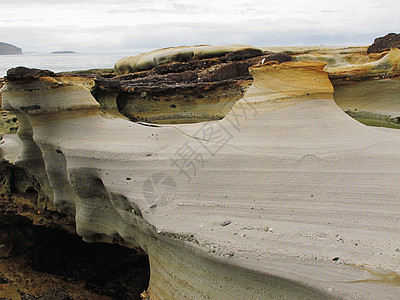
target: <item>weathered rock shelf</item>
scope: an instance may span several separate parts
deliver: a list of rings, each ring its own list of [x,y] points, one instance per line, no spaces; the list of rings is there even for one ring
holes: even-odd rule
[[[203,68],[185,69],[193,60],[159,65],[159,70],[180,70],[176,72],[145,70],[119,77],[97,78],[93,92],[99,103],[85,86],[75,83],[79,80],[43,72],[12,70],[2,91],[3,108],[16,114],[19,121],[18,133],[22,146],[14,165],[28,171],[55,210],[75,218],[76,231],[85,241],[115,243],[147,252],[151,271],[148,292],[150,299],[335,299],[375,299],[383,295],[388,299],[397,299],[399,284],[400,207],[399,203],[400,185],[400,131],[366,126],[351,118],[338,107],[333,98],[334,89],[329,78],[346,83],[345,89],[361,82],[377,82],[376,76],[397,80],[399,49],[392,49],[388,54],[373,58],[364,64],[337,65],[339,55],[333,50],[320,50],[312,52],[317,61],[311,61],[301,53],[279,54],[284,60],[280,62],[271,53],[256,57],[257,63],[249,64],[250,81],[240,70],[241,63],[223,62]],[[145,124],[102,113],[98,108],[105,105],[98,96],[109,99],[110,110],[114,98],[118,111],[132,119],[155,120],[136,113],[133,103],[152,95],[186,94],[190,88],[194,96],[210,90],[226,93],[225,88],[231,91],[238,87],[237,94],[229,100],[232,108],[220,113],[220,120],[188,124]],[[214,67],[238,70],[224,79],[222,70],[214,85],[209,70]],[[329,55],[336,58],[329,66],[324,61]],[[397,112],[395,102],[386,111]],[[171,106],[182,100],[165,101]],[[220,112],[218,105],[210,108]],[[6,142],[1,148],[10,149]]]

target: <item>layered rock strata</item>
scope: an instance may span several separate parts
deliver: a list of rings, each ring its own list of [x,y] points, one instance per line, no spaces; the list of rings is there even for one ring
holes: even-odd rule
[[[324,67],[329,74],[330,79],[335,87],[335,92],[334,97],[337,104],[348,114],[363,123],[368,125],[389,127],[394,128],[400,128],[400,96],[399,92],[400,58],[400,50],[397,48],[392,48],[388,53],[381,58],[375,61],[363,64],[332,67]]]
[[[257,48],[246,46],[223,46],[217,47],[204,46],[200,47],[182,47],[163,49],[120,60],[130,63],[130,68],[121,68],[130,74],[116,76],[109,74],[97,77],[92,93],[101,105],[101,109],[120,117],[124,116],[133,121],[138,121],[161,124],[188,123],[222,119],[244,94],[252,83],[252,79],[247,69],[252,66],[270,61],[310,61],[327,63],[325,67],[336,90],[335,99],[340,107],[351,116],[368,125],[392,127],[398,128],[400,112],[396,104],[399,100],[399,95],[389,92],[395,88],[396,79],[399,75],[398,65],[399,50],[395,48],[390,51],[367,54],[367,47],[330,48],[326,47],[272,47]],[[364,96],[351,97],[361,87],[371,90],[384,87],[390,90],[380,93],[387,96],[384,104],[379,97],[372,97],[371,93],[359,93]],[[196,54],[203,47],[216,50]],[[118,71],[121,64],[117,62],[116,69]],[[374,102],[374,106],[364,104]],[[379,107],[385,107],[384,113]],[[391,81],[388,85],[383,82]]]
[[[200,46],[191,46],[175,47],[160,49],[121,59],[116,63],[114,68],[117,74],[127,74],[151,69],[159,65],[174,62],[186,62],[220,57],[228,55],[228,58],[232,58],[235,60],[239,60],[241,51],[245,50],[245,53],[253,53],[253,56],[257,56],[262,55],[263,51],[252,46],[244,45],[230,45],[220,46],[202,45]],[[236,52],[237,53],[232,55],[232,52]]]
[[[358,65],[354,65],[331,67],[327,67],[326,70],[329,74],[329,77],[332,81],[335,86],[338,85],[345,84],[349,82],[354,82],[369,79],[381,79],[399,76],[400,74],[400,67],[399,63],[400,59],[400,49],[396,48],[391,48],[390,52],[379,60],[372,62]]]
[[[399,92],[400,88],[400,80],[399,76],[394,78],[388,78],[377,80],[372,80],[362,81],[346,85],[336,86],[334,95],[335,101],[340,108],[357,120],[367,125],[388,127],[393,128],[400,128],[400,96]]]
[[[263,299],[319,299],[323,298],[374,299],[384,294],[387,299],[396,299],[399,292],[399,253],[396,249],[400,243],[399,226],[400,132],[364,126],[346,115],[335,103],[332,96],[333,89],[322,62],[285,62],[281,64],[261,65],[249,69],[254,81],[244,96],[222,120],[195,124],[146,126],[99,113],[99,105],[84,86],[52,83],[57,79],[46,76],[30,80],[10,80],[3,88],[3,107],[16,113],[20,121],[21,152],[17,161],[34,174],[58,209],[75,214],[77,233],[89,242],[100,241],[123,244],[142,249],[149,255],[151,271],[149,294],[151,299],[234,299],[238,298]]]
[[[244,93],[250,85],[252,80],[248,68],[254,65],[270,61],[281,62],[292,60],[291,56],[287,54],[265,52],[254,47],[233,45],[235,46],[210,46],[182,47],[163,49],[123,59],[116,63],[115,70],[117,74],[132,73],[114,77],[98,77],[93,92],[102,109],[115,114],[122,114],[131,120],[155,123],[187,123],[221,119],[228,113],[236,101],[243,97]]]

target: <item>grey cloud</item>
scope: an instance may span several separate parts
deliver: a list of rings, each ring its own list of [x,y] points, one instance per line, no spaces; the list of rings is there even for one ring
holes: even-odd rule
[[[177,46],[199,44],[232,44],[236,43],[260,46],[318,45],[351,45],[360,44],[367,45],[373,42],[374,38],[387,33],[378,30],[367,33],[355,32],[325,32],[311,27],[307,30],[301,29],[287,28],[277,22],[260,19],[255,21],[232,25],[215,22],[206,23],[190,23],[186,24],[174,23],[155,24],[134,26],[106,26],[99,28],[89,28],[83,29],[76,26],[49,28],[51,27],[31,28],[4,28],[3,39],[20,47],[25,51],[31,50],[48,52],[66,49],[85,52],[100,52],[133,50],[139,48],[161,48],[171,46]]]
[[[112,6],[115,8],[106,11],[114,14],[117,13],[141,14],[145,13],[146,14],[158,13],[173,14],[185,14],[196,15],[213,12],[219,12],[208,7],[175,2],[171,3],[171,4],[164,7],[160,7],[155,5],[153,6],[149,5],[143,6],[134,6],[133,4],[131,8],[126,8],[130,6],[125,6],[118,10],[118,6]]]
[[[1,4],[2,9],[15,7],[16,8],[20,8],[24,6],[35,5],[35,6],[40,5],[52,6],[56,6],[68,4],[74,4],[74,3],[78,4],[86,1],[74,0],[60,0],[56,1],[42,0],[33,0],[35,1],[29,0],[14,0],[12,1],[8,1]]]
[[[200,7],[196,5],[189,4],[183,3],[179,3],[175,2],[171,5],[175,8],[173,9],[184,11],[189,11],[198,10],[203,7]]]
[[[192,23],[183,28],[178,24],[167,24],[147,26],[146,31],[139,28],[129,31],[122,42],[123,47],[145,47],[158,48],[170,46],[175,46],[199,44],[227,44],[238,43],[249,44],[259,46],[269,46],[310,45],[341,45],[370,44],[376,36],[377,32],[372,32],[368,34],[353,33],[326,33],[316,30],[305,31],[288,29],[275,30],[271,27],[258,28],[255,31],[248,27],[240,26],[227,26],[217,23],[210,23],[205,26],[201,23]]]
[[[137,8],[135,9],[120,9],[122,10],[117,9],[113,9],[107,10],[108,13],[117,14],[149,14],[160,13],[169,14],[176,13],[174,10],[170,9],[150,8]]]
[[[201,44],[225,44],[240,43],[258,46],[317,45],[322,44],[329,45],[362,44],[366,45],[372,43],[375,37],[383,35],[390,31],[396,31],[400,28],[398,18],[377,19],[372,29],[367,27],[368,21],[361,18],[349,20],[339,14],[335,14],[333,18],[328,16],[338,11],[335,6],[315,9],[312,14],[307,12],[304,7],[294,8],[279,7],[279,11],[270,10],[269,3],[277,7],[276,2],[268,1],[254,1],[238,6],[227,7],[223,12],[219,12],[213,7],[206,7],[200,4],[193,5],[183,1],[136,1],[116,0],[111,3],[107,0],[90,1],[84,0],[75,1],[67,0],[53,1],[37,0],[34,4],[47,4],[52,5],[75,4],[86,5],[85,8],[92,6],[102,11],[110,13],[110,20],[101,20],[90,28],[80,28],[80,24],[61,26],[35,27],[33,22],[30,27],[10,26],[15,22],[0,23],[2,28],[2,40],[16,45],[26,51],[33,50],[46,52],[69,49],[77,51],[88,52],[124,51],[129,49],[144,48],[160,48],[170,46]],[[154,20],[157,24],[136,24],[136,16],[149,16],[147,23],[152,21],[152,12],[164,16],[163,20]],[[197,22],[179,22],[180,15],[198,14]],[[122,17],[132,22],[124,22],[131,25],[117,26],[107,26],[106,21],[110,25],[114,17],[116,23]],[[29,2],[32,6],[32,1],[15,0],[5,5],[22,5]],[[219,22],[219,17],[232,14],[232,21]],[[201,21],[202,14],[208,16],[207,21]],[[35,14],[27,14],[27,18],[36,18]],[[214,20],[210,22],[210,14],[214,14]],[[339,20],[336,15],[342,16],[344,20]],[[241,15],[237,19],[234,14]],[[392,9],[388,8],[387,13]]]
[[[321,10],[322,13],[340,13],[340,10]]]
[[[13,6],[16,7],[23,5],[32,4],[36,5],[39,4],[44,4],[47,6],[59,5],[72,4],[82,4],[86,3],[91,5],[94,6],[100,4],[111,4],[109,0],[96,0],[96,3],[91,0],[59,0],[55,1],[47,0],[12,0],[14,1],[9,1],[2,3],[2,7],[6,6],[7,7]],[[155,4],[160,1],[158,0],[137,1],[123,0],[113,0],[112,3],[113,5],[117,4],[121,5],[124,4],[129,4],[133,6],[137,5],[138,4],[134,2],[139,2],[149,4]]]

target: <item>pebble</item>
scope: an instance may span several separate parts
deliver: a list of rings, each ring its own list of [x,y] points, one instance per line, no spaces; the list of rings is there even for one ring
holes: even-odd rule
[[[400,248],[396,248],[395,250],[396,252],[400,252]]]
[[[270,227],[266,226],[264,229],[264,231],[269,232],[273,232],[273,229]]]
[[[232,221],[228,220],[223,222],[222,221],[221,226],[226,226],[232,223],[230,222]]]
[[[338,261],[340,258],[339,257],[335,257],[331,260],[336,261]]]
[[[149,295],[148,295],[147,291],[143,291],[140,295],[141,299],[145,299],[143,300],[149,299]]]

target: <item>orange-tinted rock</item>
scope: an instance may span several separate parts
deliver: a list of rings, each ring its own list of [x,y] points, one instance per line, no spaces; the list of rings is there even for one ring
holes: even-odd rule
[[[391,48],[390,52],[385,56],[379,60],[368,63],[356,65],[351,65],[332,67],[326,67],[325,70],[329,73],[329,77],[334,85],[347,84],[345,83],[370,79],[380,79],[394,77],[400,75],[400,49],[396,48]]]

